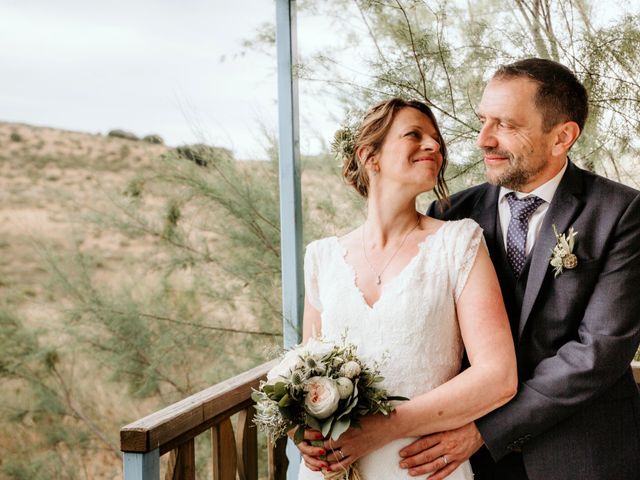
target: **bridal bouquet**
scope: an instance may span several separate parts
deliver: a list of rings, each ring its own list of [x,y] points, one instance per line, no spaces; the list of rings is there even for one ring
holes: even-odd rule
[[[384,379],[379,375],[378,364],[371,366],[365,364],[356,354],[356,346],[347,343],[337,344],[311,338],[306,344],[288,351],[280,362],[267,375],[267,380],[251,395],[256,404],[255,424],[274,441],[296,427],[293,441],[297,443],[303,440],[305,428],[310,428],[320,431],[324,437],[335,440],[352,425],[357,426],[358,418],[365,415],[380,413],[388,416],[394,408],[391,402],[395,400],[408,400],[403,397],[391,396],[377,384]],[[346,479],[360,479],[357,468],[353,467],[346,472]],[[327,473],[324,478],[345,478],[345,474],[339,472],[339,476]]]

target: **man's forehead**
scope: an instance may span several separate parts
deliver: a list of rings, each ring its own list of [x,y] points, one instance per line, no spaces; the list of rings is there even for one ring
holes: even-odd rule
[[[481,115],[490,113],[495,114],[495,110],[514,110],[513,114],[516,116],[518,111],[526,110],[530,107],[534,107],[534,101],[537,88],[536,83],[526,79],[511,79],[505,80],[497,79],[493,79],[486,86],[480,101],[478,108],[478,114]]]

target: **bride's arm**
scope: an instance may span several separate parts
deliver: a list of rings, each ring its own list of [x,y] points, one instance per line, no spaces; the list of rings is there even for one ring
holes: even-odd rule
[[[341,448],[343,454],[350,456],[343,463],[349,463],[395,439],[422,435],[454,429],[463,426],[505,403],[515,395],[517,388],[517,370],[513,342],[504,305],[495,271],[485,248],[480,247],[465,286],[456,303],[457,315],[464,343],[471,366],[449,381],[434,389],[399,405],[391,416],[374,415],[362,419],[362,429],[348,429],[332,447],[336,449]],[[339,460],[331,456],[330,461]]]
[[[449,381],[433,390],[399,406],[392,421],[398,437],[425,435],[461,427],[504,404],[514,396],[517,390],[517,369],[513,341],[496,274],[486,249],[481,247],[464,288],[456,304],[457,315],[470,367]]]
[[[321,317],[319,311],[311,305],[306,295],[305,296],[303,318],[303,344],[307,342],[309,338],[321,336]]]

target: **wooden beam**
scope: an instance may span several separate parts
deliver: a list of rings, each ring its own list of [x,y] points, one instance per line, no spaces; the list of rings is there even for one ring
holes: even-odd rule
[[[170,449],[163,448],[167,445],[180,439],[180,443],[186,441],[185,434],[200,430],[204,424],[208,427],[225,416],[229,416],[250,404],[252,389],[258,388],[259,382],[265,378],[266,374],[278,361],[274,360],[250,370],[228,380],[200,392],[130,424],[121,429],[121,452],[144,453],[159,449],[165,452],[178,446],[174,444]]]

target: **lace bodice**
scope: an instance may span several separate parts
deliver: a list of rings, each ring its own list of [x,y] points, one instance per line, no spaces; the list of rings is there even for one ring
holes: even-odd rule
[[[374,362],[386,358],[380,368],[385,379],[383,383],[390,393],[411,398],[429,391],[450,379],[459,372],[463,351],[463,346],[456,315],[455,303],[462,292],[482,238],[482,229],[470,219],[445,223],[419,245],[418,252],[400,273],[384,285],[379,300],[369,307],[357,285],[355,272],[345,259],[347,253],[337,237],[330,237],[309,243],[305,257],[305,279],[306,295],[309,303],[321,313],[322,336],[330,340],[339,341],[344,334],[348,341],[358,346],[358,354],[367,361]],[[359,464],[365,480],[400,478],[412,478],[398,467],[398,451],[413,439],[404,439],[388,445],[360,460]],[[456,471],[462,475],[449,477],[462,479],[471,478],[469,464],[465,464]],[[309,471],[302,464],[300,478],[322,478]]]

